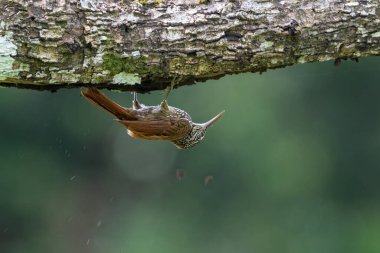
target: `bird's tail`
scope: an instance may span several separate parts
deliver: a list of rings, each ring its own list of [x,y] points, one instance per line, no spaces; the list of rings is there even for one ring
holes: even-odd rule
[[[114,115],[117,119],[122,120],[134,120],[138,119],[136,117],[131,110],[125,108],[116,103],[107,97],[101,92],[98,89],[94,88],[85,88],[81,90],[81,92],[82,96],[97,106],[109,112]]]

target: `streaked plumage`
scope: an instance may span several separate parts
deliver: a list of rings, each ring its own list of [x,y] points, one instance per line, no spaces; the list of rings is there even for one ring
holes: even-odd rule
[[[135,95],[132,104],[132,108],[124,108],[108,98],[96,88],[84,88],[81,93],[84,97],[94,104],[116,116],[116,120],[122,124],[128,129],[128,133],[131,137],[152,140],[167,140],[172,142],[179,148],[188,148],[193,146],[203,139],[207,128],[220,118],[224,112],[222,112],[208,122],[201,124],[193,123],[189,114],[183,110],[168,105],[166,100],[162,101],[160,105],[154,106],[146,106],[138,102]]]

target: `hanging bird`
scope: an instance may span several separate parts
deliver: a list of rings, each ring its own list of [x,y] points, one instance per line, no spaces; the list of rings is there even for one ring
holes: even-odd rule
[[[107,97],[96,88],[86,88],[81,91],[82,95],[91,102],[107,111],[115,116],[117,121],[124,125],[128,130],[128,134],[134,138],[141,138],[151,140],[165,140],[170,141],[178,147],[182,149],[189,148],[200,142],[204,137],[207,129],[223,115],[224,110],[206,123],[196,123],[192,122],[190,115],[183,110],[168,105],[166,98],[158,106],[146,106],[137,102],[137,97],[135,92],[132,104],[132,108],[124,108]]]

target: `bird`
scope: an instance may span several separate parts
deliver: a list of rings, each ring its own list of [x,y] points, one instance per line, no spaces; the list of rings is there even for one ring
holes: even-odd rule
[[[127,128],[129,136],[136,138],[140,138],[150,140],[164,140],[172,142],[178,149],[186,149],[192,147],[204,139],[207,129],[219,119],[226,111],[222,111],[210,120],[204,123],[194,123],[188,113],[181,109],[174,107],[168,105],[167,96],[158,106],[147,106],[138,102],[136,91],[133,94],[132,108],[127,108],[123,107],[107,97],[104,93],[100,92],[97,88],[90,87],[81,89],[82,96],[94,104],[115,116],[117,121]]]

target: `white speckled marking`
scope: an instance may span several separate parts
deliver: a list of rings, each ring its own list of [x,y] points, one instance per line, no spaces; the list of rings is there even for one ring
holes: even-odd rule
[[[12,56],[16,55],[16,51],[17,47],[13,44],[12,39],[12,33],[7,33],[3,36],[0,36],[0,80],[5,80],[10,77],[15,77],[18,75],[19,71],[18,69],[13,69],[12,65],[13,67],[14,60]]]
[[[260,44],[260,49],[264,50],[272,47],[274,43],[270,41],[267,41]]]
[[[139,74],[132,73],[120,72],[113,77],[113,79],[112,83],[117,84],[133,85],[142,83],[141,82],[141,78],[137,75]]]
[[[349,2],[344,5],[348,6],[353,7],[355,6],[359,6],[359,2]]]
[[[96,2],[98,1],[94,0],[80,0],[80,4],[83,9],[97,10],[95,9],[97,9],[96,6]]]
[[[140,51],[135,51],[131,52],[131,54],[133,58],[137,58],[141,56],[141,55]]]

